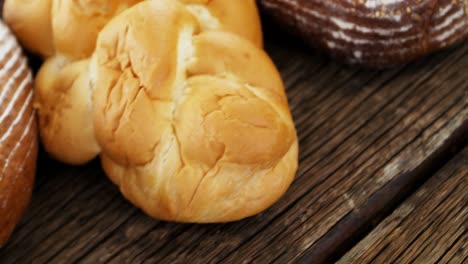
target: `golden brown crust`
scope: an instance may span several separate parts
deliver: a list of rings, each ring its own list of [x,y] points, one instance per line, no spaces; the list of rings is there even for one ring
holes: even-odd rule
[[[201,19],[204,8],[214,17],[221,21],[220,25],[217,29],[221,31],[228,31],[239,35],[251,41],[259,47],[263,47],[263,40],[261,32],[262,30],[255,0],[231,1],[233,0],[179,0],[182,2],[202,21],[201,26],[210,29],[215,28],[209,19],[205,24],[203,19]],[[240,14],[242,14],[242,18],[239,18]]]
[[[4,4],[3,15],[4,20],[16,35],[21,43],[29,50],[42,56],[47,57],[51,55],[55,52],[54,49],[52,37],[51,14],[52,0],[30,1],[32,0],[6,0]]]
[[[53,1],[52,14],[53,41],[55,49],[62,55],[75,59],[79,59],[88,58],[94,50],[96,39],[99,32],[107,23],[109,20],[131,6],[142,0],[121,0],[117,1],[101,0],[98,1],[94,0],[63,0],[61,1]]]
[[[187,0],[183,1],[159,0],[139,3],[117,15],[101,30],[91,60],[85,59],[92,46],[70,47],[74,30],[62,33],[63,47],[55,40],[57,53],[44,64],[36,80],[37,102],[40,114],[41,135],[47,151],[57,158],[68,163],[79,164],[85,162],[100,152],[103,167],[110,179],[119,186],[125,197],[152,216],[160,219],[187,222],[222,222],[238,220],[260,212],[275,202],[286,190],[292,181],[297,168],[298,144],[281,77],[268,56],[261,49],[261,30],[254,0],[239,1],[221,0],[203,1]],[[83,39],[95,39],[95,31],[84,29]],[[63,14],[70,13],[72,9],[54,5],[54,10],[63,10]],[[62,146],[66,141],[77,141],[78,145]],[[70,27],[81,27],[77,17]],[[88,21],[82,25],[91,25],[94,21]],[[246,20],[237,19],[240,13]],[[56,19],[54,11],[52,20]]]
[[[144,0],[43,0],[39,1],[23,0],[6,0],[4,7],[4,20],[12,29],[24,46],[31,51],[39,54],[45,58],[57,53],[74,60],[83,59],[89,57],[94,49],[97,36],[100,31],[107,23],[111,19],[123,11]],[[247,38],[260,47],[262,46],[262,38],[261,27],[257,8],[254,0],[233,1],[229,0],[179,0],[190,6],[192,11],[199,16],[200,20],[207,16],[213,17],[204,24],[211,30],[220,30],[233,32]],[[242,14],[242,19],[239,19],[239,14]]]
[[[77,70],[77,66],[70,65],[89,58],[95,47],[97,35],[109,20],[142,0],[126,0],[122,1],[100,0],[61,0],[33,1],[34,5],[29,4],[28,0],[6,0],[5,17],[16,33],[32,51],[37,52],[48,58],[39,72],[36,82],[37,98],[36,102],[39,109],[41,138],[46,151],[58,160],[73,164],[83,164],[94,158],[98,154],[99,150],[91,132],[92,124],[87,107],[91,104],[90,90],[86,88],[81,89],[88,77],[87,67],[80,63],[82,71]],[[208,30],[228,30],[248,38],[258,46],[262,45],[262,35],[256,6],[254,0],[236,1],[226,0],[204,1],[185,0],[186,4]],[[63,148],[63,143],[69,140],[76,140],[80,143],[68,144],[68,148]],[[50,43],[51,49],[42,47],[44,43]],[[74,129],[80,126],[85,127],[83,131]],[[44,30],[46,23],[50,24],[48,31]],[[241,13],[244,19],[236,19]],[[44,32],[48,34],[41,35],[37,32]]]
[[[42,1],[20,0],[5,0],[4,17],[5,21],[12,29],[26,48],[41,55],[46,58],[56,53],[62,54],[72,59],[82,59],[90,56],[94,48],[96,38],[98,33],[110,19],[119,13],[142,0],[122,0],[118,1],[100,0],[46,0]]]
[[[35,83],[36,99],[36,106],[40,114],[39,119],[41,139],[45,148],[48,153],[58,160],[71,164],[79,165],[88,162],[96,157],[100,151],[94,136],[94,131],[90,117],[92,114],[92,107],[91,102],[92,92],[90,88],[88,71],[89,61],[85,60],[68,63],[64,57],[59,56],[55,56],[48,59],[41,68],[36,77]]]
[[[91,62],[94,74],[91,78],[95,86],[94,103],[94,123],[97,139],[103,150],[101,156],[104,169],[111,179],[118,185],[126,197],[149,214],[160,219],[187,222],[221,222],[237,220],[253,215],[267,208],[283,194],[293,179],[297,166],[297,139],[280,76],[267,55],[253,44],[233,34],[216,31],[204,31],[199,22],[185,6],[173,1],[161,0],[140,3],[110,22],[99,35],[96,49]]]
[[[6,242],[29,202],[33,186],[36,162],[37,148],[37,132],[33,107],[32,78],[26,60],[23,56],[20,48],[15,39],[4,24],[0,22],[0,147],[0,246]]]

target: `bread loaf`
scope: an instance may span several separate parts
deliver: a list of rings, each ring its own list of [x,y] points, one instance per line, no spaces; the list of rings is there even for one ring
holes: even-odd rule
[[[23,42],[32,52],[38,52],[47,59],[39,71],[35,82],[36,98],[36,103],[39,113],[39,122],[41,139],[45,149],[50,155],[59,160],[71,164],[77,165],[86,163],[97,156],[100,150],[94,139],[93,125],[90,118],[91,112],[91,91],[85,82],[89,79],[86,61],[92,53],[95,47],[97,35],[110,19],[142,0],[126,0],[122,1],[100,0],[84,0],[80,1],[68,0],[53,0],[35,1],[32,6],[29,0],[5,0],[4,15],[6,21]],[[202,30],[225,31],[230,31],[248,39],[258,46],[262,47],[262,33],[256,5],[254,0],[235,1],[227,0],[180,0],[197,19]],[[37,34],[37,30],[43,30],[45,35]],[[53,46],[52,51],[43,47]],[[62,147],[67,143],[67,148]],[[52,43],[47,45],[43,43]]]
[[[206,223],[238,220],[258,213],[277,201],[293,180],[297,167],[298,144],[284,89],[280,75],[267,55],[253,44],[231,33],[204,30],[186,7],[172,0],[159,0],[140,3],[112,20],[99,35],[96,50],[91,60],[91,82],[95,91],[93,106],[94,125],[97,139],[102,149],[101,157],[103,166],[107,174],[129,200],[155,218],[173,221]]]
[[[33,187],[37,150],[37,132],[35,114],[33,108],[33,96],[32,77],[26,61],[16,40],[7,27],[0,21],[0,247],[6,242],[29,202]]]
[[[294,126],[280,75],[267,55],[261,50],[262,36],[255,0],[234,1],[230,0],[156,0],[139,2],[117,14],[100,30],[89,59],[79,49],[61,48],[55,44],[55,54],[46,60],[35,81],[40,118],[41,137],[46,150],[59,160],[74,164],[81,164],[99,154],[106,173],[128,199],[155,218],[173,221],[202,223],[234,221],[256,214],[273,204],[286,190],[293,180],[298,164],[298,144]],[[4,12],[17,12],[10,8]],[[82,23],[74,22],[77,27]]]
[[[468,34],[468,5],[466,0],[363,0],[259,0],[264,11],[285,27],[299,35],[309,44],[327,51],[333,56],[351,63],[358,63],[373,66],[387,66],[405,63],[416,59],[465,39]]]

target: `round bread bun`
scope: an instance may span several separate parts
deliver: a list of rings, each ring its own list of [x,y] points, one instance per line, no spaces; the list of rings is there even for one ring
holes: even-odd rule
[[[99,34],[96,49],[91,60],[90,70],[94,93],[93,110],[94,127],[97,140],[102,149],[101,156],[103,167],[107,174],[129,200],[155,218],[172,221],[205,223],[235,221],[259,213],[277,201],[290,185],[296,172],[298,159],[298,144],[281,77],[269,57],[254,44],[232,33],[217,31],[204,31],[197,18],[183,5],[173,0],[158,0],[139,3],[113,19]]]
[[[87,59],[70,63],[62,56],[53,56],[46,61],[42,66],[36,77],[35,83],[36,101],[36,106],[39,112],[39,119],[41,140],[47,151],[54,158],[68,164],[77,165],[84,164],[95,158],[100,153],[100,148],[95,140],[93,124],[91,120],[92,112],[92,93],[88,75],[89,60]]]
[[[32,75],[22,51],[15,38],[4,24],[0,21],[0,246],[4,245],[29,203],[33,186],[37,152],[37,132],[35,114],[33,108],[33,98]]]

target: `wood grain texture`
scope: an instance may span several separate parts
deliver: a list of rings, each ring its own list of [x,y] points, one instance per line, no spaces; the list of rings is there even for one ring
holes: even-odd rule
[[[299,172],[290,190],[274,207],[259,215],[239,222],[220,225],[187,225],[162,222],[151,219],[123,199],[119,192],[107,179],[96,161],[84,167],[68,167],[42,157],[38,174],[38,182],[31,207],[8,246],[0,252],[0,263],[67,263],[71,262],[92,263],[249,263],[286,263],[299,261],[319,263],[336,259],[369,231],[400,202],[450,156],[453,149],[462,148],[468,134],[467,108],[468,89],[465,70],[468,66],[468,42],[419,62],[391,70],[366,70],[353,67],[344,67],[319,56],[309,53],[308,49],[270,33],[266,41],[267,48],[283,75],[299,134],[301,149]]]
[[[329,0],[258,0],[259,4],[263,7],[263,11],[275,19],[279,24],[300,36],[310,45],[325,50],[334,56],[351,63],[360,63],[373,66],[386,66],[404,63],[414,60],[464,39],[468,36],[468,2],[463,0]]]
[[[468,238],[467,227],[468,211],[466,194],[468,193],[468,148],[466,148],[451,161],[388,217],[383,221],[363,240],[344,256],[340,259],[339,264],[352,263],[466,263],[468,256]]]
[[[33,107],[32,75],[21,49],[15,38],[6,26],[0,21],[0,248],[6,242],[15,226],[18,222],[29,202],[33,188],[37,151],[37,133],[35,113]]]

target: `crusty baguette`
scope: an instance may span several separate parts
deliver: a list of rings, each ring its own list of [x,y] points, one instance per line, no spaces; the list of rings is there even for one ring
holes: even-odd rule
[[[37,131],[35,114],[33,108],[33,96],[32,77],[25,58],[15,38],[4,24],[0,21],[0,246],[6,242],[29,202],[33,186],[36,162],[37,148]]]
[[[358,63],[373,66],[386,66],[405,63],[421,57],[465,39],[468,35],[468,5],[466,0],[351,0],[259,0],[263,10],[289,30],[301,36],[305,41],[311,45],[325,50],[333,56],[351,63]]]

